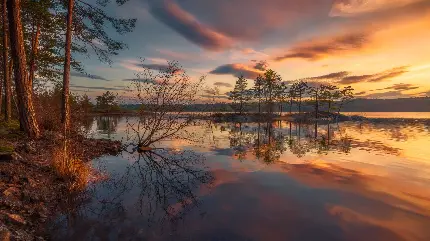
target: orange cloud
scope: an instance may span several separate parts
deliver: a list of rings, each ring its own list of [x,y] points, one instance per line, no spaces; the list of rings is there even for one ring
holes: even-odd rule
[[[380,11],[388,9],[398,8],[403,7],[407,5],[423,1],[424,0],[374,0],[370,1],[356,0],[336,0],[333,4],[330,14],[330,16],[353,16],[361,14]]]
[[[312,61],[322,59],[331,56],[341,55],[347,53],[356,52],[362,50],[370,41],[370,37],[368,33],[362,32],[358,32],[356,33],[350,33],[332,37],[320,40],[321,39],[315,39],[299,43],[289,49],[286,54],[275,58],[275,61],[281,61],[289,59],[297,59],[295,58],[310,60]]]

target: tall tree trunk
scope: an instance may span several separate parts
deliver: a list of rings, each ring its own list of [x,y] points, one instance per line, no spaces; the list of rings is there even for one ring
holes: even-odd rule
[[[21,20],[21,5],[20,0],[8,0],[7,5],[9,25],[11,48],[12,57],[14,64],[13,63],[14,71],[14,78],[18,100],[20,125],[21,125],[25,133],[31,138],[39,138],[40,133],[33,106],[31,85],[29,87],[27,71],[26,54],[24,46],[23,32]]]
[[[301,114],[301,95],[300,93],[299,100],[298,110],[299,108],[299,114]]]
[[[29,68],[29,83],[32,87],[33,89],[34,85],[34,77],[36,65],[36,60],[38,52],[38,47],[40,32],[40,25],[39,23],[34,25],[36,25],[36,27],[33,25],[32,47],[32,51]]]
[[[70,116],[69,93],[70,72],[71,56],[72,34],[72,26],[73,16],[74,0],[68,0],[67,27],[66,34],[65,57],[63,77],[63,82],[62,105],[62,122],[64,129],[64,135],[66,136],[68,128],[69,128]]]
[[[261,99],[259,96],[258,105],[258,111],[260,115],[261,113]]]
[[[318,92],[316,92],[315,97],[315,117],[316,121],[318,119],[319,105],[319,99]]]
[[[290,99],[290,106],[289,110],[290,116],[292,113],[292,107],[293,101],[291,97]]]
[[[0,115],[2,114],[2,110],[3,98],[3,82],[1,78],[0,81]]]
[[[10,75],[9,71],[10,71],[8,62],[9,60],[8,54],[9,46],[9,37],[7,14],[7,0],[3,0],[2,11],[2,18],[4,35],[3,36],[3,75],[4,73],[3,79],[5,91],[5,121],[8,122],[11,118],[11,82]]]

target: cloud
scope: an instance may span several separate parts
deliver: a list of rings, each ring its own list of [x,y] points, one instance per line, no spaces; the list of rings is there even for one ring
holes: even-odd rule
[[[256,40],[266,38],[279,30],[291,32],[293,28],[300,28],[311,21],[308,20],[315,20],[328,19],[328,14],[332,5],[332,0],[263,0],[185,0],[177,0],[179,5],[209,25],[218,32],[236,39],[248,41]]]
[[[373,74],[359,75],[350,75],[350,72],[346,71],[335,72],[324,75],[312,77],[302,79],[311,82],[316,81],[316,84],[318,84],[318,81],[324,80],[331,81],[335,83],[346,85],[349,84],[353,84],[367,82],[380,82],[392,79],[401,75],[408,72],[408,66],[403,66],[394,68],[381,72]],[[395,90],[403,90],[414,89],[419,88],[408,84],[396,84],[388,88],[377,89],[380,90],[392,89]]]
[[[400,66],[402,67],[397,67],[386,71],[374,74],[350,76],[345,77],[341,79],[338,83],[343,84],[352,84],[364,82],[380,82],[392,79],[401,75],[408,72],[407,67],[408,66]]]
[[[361,92],[358,92],[354,94],[358,96],[364,95],[367,93],[364,91]]]
[[[215,86],[224,87],[232,87],[232,84],[224,82],[215,82],[214,84]]]
[[[121,81],[126,82],[136,82],[152,84],[157,85],[161,83],[161,80],[147,79],[143,79],[131,78],[129,79],[124,79]]]
[[[398,91],[403,91],[412,90],[420,88],[419,86],[415,86],[411,84],[407,84],[401,83],[399,84],[395,84],[389,87],[383,88],[387,90],[389,90],[390,89]]]
[[[261,71],[265,71],[268,67],[268,65],[267,61],[260,61],[256,63],[254,67],[256,69]]]
[[[428,91],[426,91],[419,94],[423,96],[423,97],[428,96],[426,97],[430,97],[430,90]]]
[[[98,75],[86,74],[78,72],[71,72],[70,75],[74,77],[85,78],[86,78],[97,80],[110,81],[112,80],[110,80]]]
[[[93,86],[89,86],[75,85],[71,85],[71,88],[76,89],[96,90],[116,91],[129,91],[129,90],[125,88],[111,87]]]
[[[327,39],[319,40],[311,40],[302,42],[297,44],[288,50],[286,54],[275,58],[275,61],[281,61],[289,59],[293,59],[297,58],[302,59],[313,61],[325,58],[330,56],[334,56],[341,55],[347,53],[355,52],[364,48],[366,44],[370,43],[370,37],[368,33],[360,32],[358,33],[351,33],[338,36]]]
[[[206,98],[210,98],[223,99],[227,99],[230,97],[226,96],[214,95],[200,95],[200,97]]]
[[[173,71],[173,72],[178,73],[182,73],[185,71],[179,68],[176,68],[175,66],[167,64],[143,64],[139,63],[141,64],[136,64],[137,67],[140,67],[148,69],[155,70],[162,72],[169,72],[169,73]]]
[[[321,76],[311,77],[307,79],[316,80],[332,80],[341,79],[349,75],[349,72],[345,71],[340,71],[342,72],[337,72],[324,75]]]
[[[330,12],[330,16],[335,17],[340,16],[345,17],[350,16],[354,16],[367,13],[376,12],[389,9],[400,8],[412,4],[419,2],[423,2],[423,0],[374,0],[370,1],[356,0],[336,0],[333,4],[332,8]]]
[[[228,48],[232,46],[232,40],[228,37],[199,22],[195,17],[183,9],[181,7],[171,0],[149,0],[149,12],[157,19],[181,35],[188,40],[206,49],[216,51]]]
[[[400,91],[386,91],[388,92],[374,93],[367,95],[361,97],[368,98],[395,98],[410,97],[410,95],[404,94]]]
[[[215,69],[209,72],[209,73],[219,75],[232,75],[236,77],[240,77],[242,74],[245,78],[250,79],[254,79],[260,75],[263,74],[263,71],[256,69],[255,66],[249,66],[242,64],[227,64],[218,67]]]

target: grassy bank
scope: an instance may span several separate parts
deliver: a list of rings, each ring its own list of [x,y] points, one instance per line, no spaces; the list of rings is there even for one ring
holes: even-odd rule
[[[48,240],[47,225],[51,217],[55,216],[67,196],[83,190],[93,174],[88,162],[93,159],[106,154],[117,154],[121,149],[121,143],[108,140],[89,139],[77,134],[68,140],[67,149],[64,153],[64,141],[60,133],[46,131],[39,140],[27,140],[19,129],[19,124],[15,122],[8,123],[0,122],[0,175],[0,240]]]

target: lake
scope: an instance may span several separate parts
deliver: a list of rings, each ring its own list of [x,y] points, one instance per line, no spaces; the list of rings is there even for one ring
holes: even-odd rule
[[[430,121],[426,112],[412,121],[410,113],[403,116],[409,120],[358,122],[351,122],[311,125],[284,122],[256,123],[214,123],[207,121],[198,121],[186,128],[182,138],[168,138],[160,141],[153,152],[139,153],[130,148],[118,156],[106,156],[93,161],[92,165],[103,177],[90,185],[86,194],[73,201],[68,211],[58,217],[52,228],[54,240],[292,240],[302,241],[311,240],[379,240],[383,241],[412,240],[430,241]],[[88,126],[94,137],[121,140],[125,143],[131,139],[130,124],[138,122],[138,118],[96,117]],[[403,117],[390,113],[378,113],[376,117]]]

